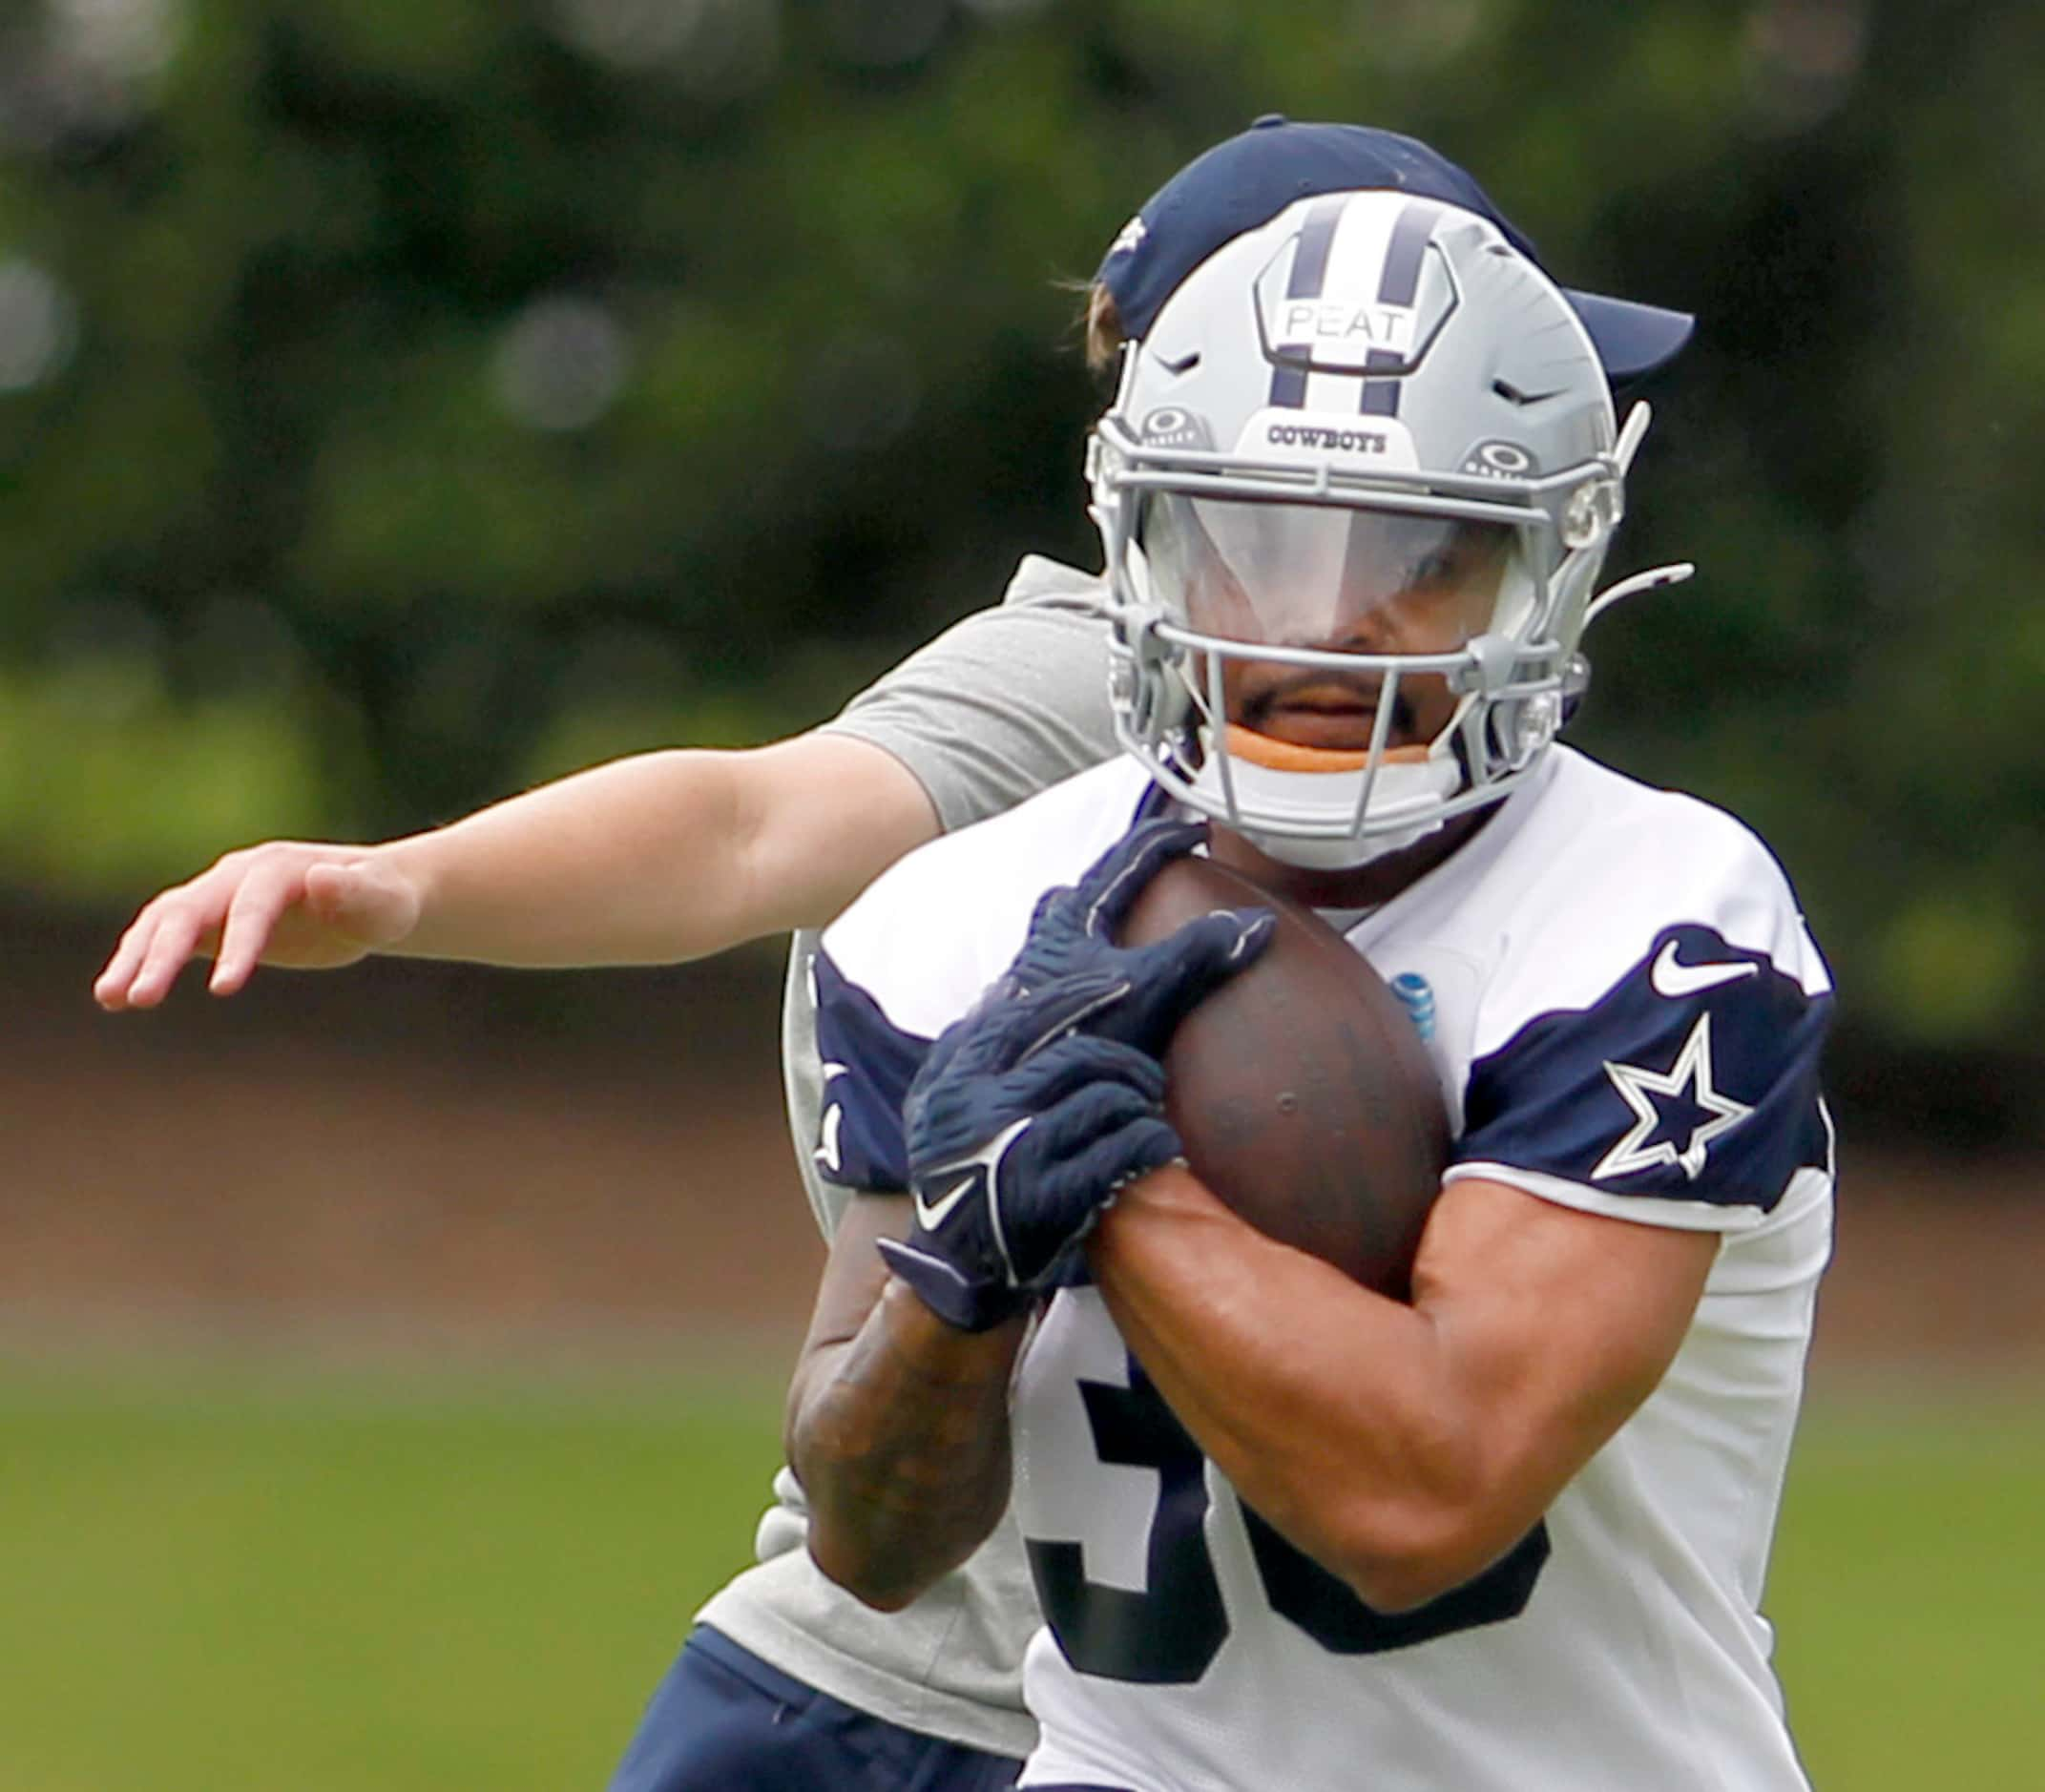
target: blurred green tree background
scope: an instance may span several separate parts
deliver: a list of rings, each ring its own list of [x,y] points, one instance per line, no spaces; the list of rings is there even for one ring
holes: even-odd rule
[[[814,721],[908,646],[997,593],[1023,550],[1094,561],[1077,469],[1097,394],[1077,357],[1072,290],[1137,203],[1185,158],[1264,111],[1374,121],[1424,135],[1473,168],[1566,280],[1696,310],[1700,340],[1651,395],[1659,409],[1617,568],[1695,556],[1700,580],[1597,630],[1586,746],[1741,810],[1782,852],[1845,976],[1850,1034],[1886,1065],[1896,1112],[1978,1082],[1951,1066],[2021,1063],[2044,985],[2045,760],[2032,745],[2045,664],[2036,414],[2045,404],[2045,132],[2035,101],[2045,9],[1901,0],[19,0],[0,10],[0,878],[69,898],[127,905],[233,844],[276,833],[366,837],[439,820],[510,789],[635,746],[757,740]]]

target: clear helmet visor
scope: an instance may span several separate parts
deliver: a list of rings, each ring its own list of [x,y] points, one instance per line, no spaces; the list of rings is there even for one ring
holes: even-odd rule
[[[1390,510],[1361,510],[1259,500],[1206,499],[1166,490],[1146,495],[1137,531],[1156,599],[1200,633],[1244,643],[1325,647],[1369,653],[1450,653],[1492,627],[1516,534],[1509,526]]]
[[[1153,600],[1212,641],[1367,656],[1346,672],[1337,661],[1293,665],[1232,652],[1217,656],[1227,720],[1257,733],[1322,748],[1358,748],[1368,739],[1384,671],[1373,658],[1454,655],[1475,637],[1500,627],[1524,580],[1508,576],[1517,562],[1517,532],[1509,525],[1392,510],[1366,510],[1259,500],[1207,499],[1168,490],[1146,494],[1137,524],[1137,543]],[[1456,707],[1444,677],[1416,672],[1399,678],[1388,745],[1418,746],[1434,739]]]

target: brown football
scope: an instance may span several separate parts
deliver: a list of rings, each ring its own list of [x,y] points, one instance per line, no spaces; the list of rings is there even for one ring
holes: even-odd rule
[[[1264,1234],[1319,1257],[1378,1292],[1405,1299],[1415,1251],[1447,1158],[1449,1128],[1437,1076],[1406,1007],[1357,951],[1315,913],[1207,859],[1189,857],[1167,864],[1143,891],[1120,930],[1123,944],[1145,944],[1215,908],[1270,907],[1278,913],[1276,931],[1256,963],[1210,994],[1179,1027],[1166,1054],[1167,1110],[1195,1173],[1231,1209]]]

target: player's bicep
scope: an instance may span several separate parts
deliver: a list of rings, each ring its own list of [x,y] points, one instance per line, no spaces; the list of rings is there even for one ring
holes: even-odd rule
[[[1504,1549],[1536,1522],[1557,1494],[1659,1386],[1688,1331],[1721,1242],[1716,1233],[1641,1223],[1562,1206],[1506,1184],[1471,1177],[1449,1184],[1429,1218],[1415,1265],[1412,1302],[1436,1331],[1457,1396],[1480,1436],[1485,1503],[1497,1548]]]
[[[836,917],[880,872],[940,832],[938,815],[921,782],[897,758],[879,746],[847,736],[812,732],[747,754],[740,798],[742,874],[750,911],[764,919],[760,930],[822,927]]]

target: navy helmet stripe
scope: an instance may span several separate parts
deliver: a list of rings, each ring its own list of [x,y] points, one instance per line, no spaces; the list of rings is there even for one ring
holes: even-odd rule
[[[1372,348],[1366,357],[1366,379],[1362,388],[1360,408],[1361,414],[1395,417],[1399,414],[1401,385],[1396,376],[1405,365],[1401,356],[1389,351]]]
[[[1286,289],[1288,299],[1312,299],[1320,297],[1325,282],[1335,229],[1349,199],[1346,194],[1323,197],[1310,207],[1297,241]],[[1308,370],[1301,361],[1282,360],[1275,365],[1270,385],[1268,402],[1274,407],[1298,408],[1304,405]]]
[[[1268,404],[1275,407],[1297,408],[1304,406],[1307,382],[1307,369],[1296,362],[1284,361],[1275,365],[1268,396]]]
[[[1380,303],[1410,307],[1416,295],[1425,249],[1441,213],[1438,206],[1417,201],[1405,207],[1394,224],[1388,243],[1378,296]]]
[[[1314,299],[1322,295],[1335,230],[1349,200],[1347,194],[1325,197],[1310,207],[1300,235],[1288,281],[1286,297],[1294,299]]]
[[[1381,304],[1410,307],[1416,295],[1427,244],[1441,214],[1438,206],[1416,201],[1406,206],[1396,219],[1388,241],[1378,295]],[[1394,417],[1399,413],[1401,387],[1396,378],[1381,377],[1399,374],[1405,365],[1398,355],[1373,349],[1367,354],[1360,405],[1361,414]]]

